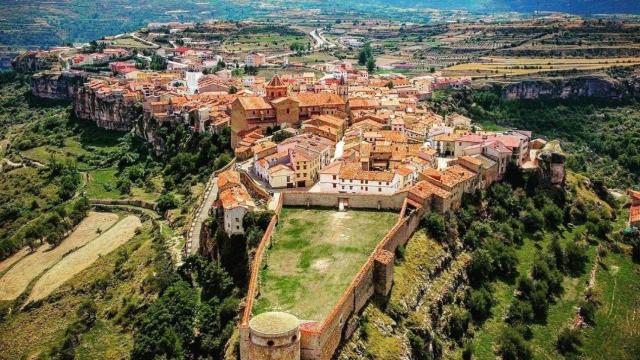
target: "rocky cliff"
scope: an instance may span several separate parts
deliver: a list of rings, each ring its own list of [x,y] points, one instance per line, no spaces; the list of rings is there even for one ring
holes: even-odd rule
[[[640,83],[639,78],[635,77],[620,80],[608,77],[601,77],[591,76],[589,77],[581,77],[566,79],[542,80],[529,80],[511,84],[504,87],[502,93],[503,99],[508,100],[562,99],[578,98],[585,97],[618,100],[628,96],[636,97],[640,95]]]
[[[44,99],[63,100],[73,100],[80,87],[83,85],[87,78],[86,74],[82,72],[42,72],[32,76],[31,81],[31,90],[33,95]]]
[[[58,59],[57,55],[50,53],[39,51],[31,51],[18,55],[12,62],[12,66],[15,71],[22,73],[32,73],[40,71],[52,69],[54,65],[58,63]]]
[[[142,105],[137,98],[130,97],[126,97],[121,94],[113,92],[105,93],[97,91],[86,85],[79,88],[76,92],[73,100],[75,113],[78,118],[88,120],[94,121],[99,127],[111,130],[128,131],[132,129],[136,126],[136,122],[142,115]]]

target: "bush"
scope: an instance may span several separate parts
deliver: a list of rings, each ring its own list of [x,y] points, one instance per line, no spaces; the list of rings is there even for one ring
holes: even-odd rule
[[[491,309],[494,303],[494,299],[492,294],[490,290],[486,287],[481,288],[476,290],[472,290],[469,296],[467,301],[467,305],[471,314],[475,322],[481,322],[488,318],[491,314]]]
[[[564,328],[559,334],[556,342],[556,347],[559,352],[564,355],[573,354],[577,353],[582,343],[579,332],[568,328]]]
[[[536,231],[541,230],[544,226],[544,218],[543,213],[536,209],[529,209],[522,214],[521,219],[523,222],[526,230],[531,233],[535,233]]]
[[[515,300],[510,306],[507,312],[506,317],[506,321],[510,324],[525,324],[531,322],[534,318],[534,314],[532,306],[530,302],[521,300]]]
[[[157,202],[158,209],[159,209],[161,213],[163,213],[168,210],[174,209],[178,207],[178,201],[176,197],[171,193],[167,193],[160,196]]]
[[[586,248],[584,245],[580,245],[574,242],[569,242],[567,245],[565,250],[566,254],[566,261],[567,269],[570,273],[574,275],[578,275],[584,272],[584,268],[587,260]]]
[[[546,226],[551,229],[557,229],[564,221],[564,215],[562,211],[559,207],[552,203],[548,203],[543,207],[542,212]]]
[[[590,325],[595,325],[595,317],[597,308],[595,303],[591,301],[585,301],[580,304],[580,314],[583,318],[586,323]]]
[[[497,340],[498,348],[499,353],[504,360],[528,360],[532,358],[532,351],[521,334],[512,328],[505,328]]]
[[[444,241],[446,238],[446,229],[445,222],[443,216],[433,212],[429,212],[424,216],[423,221],[423,226],[432,237],[438,241]]]

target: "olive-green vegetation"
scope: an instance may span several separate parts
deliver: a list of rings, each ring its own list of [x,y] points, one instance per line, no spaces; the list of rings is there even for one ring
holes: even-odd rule
[[[397,358],[398,354],[417,359],[462,358],[492,359],[498,357],[505,359],[592,358],[633,358],[638,348],[638,325],[632,319],[639,303],[637,273],[640,269],[629,256],[632,244],[640,239],[637,233],[623,236],[620,231],[625,225],[627,212],[607,196],[599,197],[600,190],[583,176],[568,173],[566,188],[547,188],[535,174],[521,174],[511,169],[504,184],[495,184],[488,190],[464,197],[462,208],[446,216],[427,212],[419,229],[405,248],[399,248],[396,254],[394,286],[388,299],[376,299],[366,307],[360,319],[360,328],[341,350],[340,358]],[[588,287],[594,268],[596,272],[594,289]],[[585,328],[574,327],[576,319],[584,319]]]
[[[23,163],[27,166],[0,174],[0,260],[26,245],[34,246],[43,241],[57,243],[65,231],[78,221],[62,222],[47,237],[40,237],[51,230],[48,226],[66,218],[65,211],[70,212],[72,198],[83,196],[92,199],[122,199],[129,198],[153,201],[164,199],[162,211],[181,207],[187,209],[195,200],[194,187],[207,179],[212,170],[225,166],[231,159],[228,132],[218,135],[209,133],[197,134],[182,126],[160,128],[157,135],[164,143],[164,151],[159,154],[143,140],[133,134],[100,129],[91,122],[76,119],[68,103],[37,99],[30,94],[28,86],[29,77],[8,73],[2,76],[0,90],[0,148],[2,157],[19,164]],[[181,210],[178,215],[182,218],[189,212]]]
[[[135,237],[117,250],[103,256],[89,267],[68,281],[46,298],[20,309],[20,297],[9,315],[6,306],[0,320],[0,349],[2,358],[25,358],[38,355],[43,358],[127,358],[134,344],[132,330],[140,313],[153,302],[165,282],[166,273],[172,271],[171,258],[165,248],[165,240],[157,225],[146,222]]]
[[[302,319],[322,321],[351,281],[376,246],[397,221],[398,215],[390,212],[351,210],[344,212],[326,209],[312,209],[284,208],[281,212],[271,247],[267,252],[263,262],[267,265],[261,273],[261,293],[253,310],[256,314],[269,310],[278,309],[290,312]]]
[[[640,105],[633,100],[621,101],[604,101],[593,99],[554,101],[502,101],[497,93],[485,91],[475,93],[462,101],[461,105],[467,109],[471,117],[478,122],[507,127],[515,127],[532,131],[538,136],[545,136],[551,139],[560,139],[568,151],[567,167],[575,171],[588,175],[592,181],[602,181],[607,187],[621,187],[636,186],[640,177]]]

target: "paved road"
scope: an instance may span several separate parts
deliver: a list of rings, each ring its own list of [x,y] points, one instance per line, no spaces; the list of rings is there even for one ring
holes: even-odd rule
[[[202,226],[208,217],[213,204],[217,197],[218,190],[217,183],[217,177],[212,177],[207,185],[205,189],[205,193],[203,197],[203,201],[196,212],[185,244],[187,256],[188,255],[196,254],[200,247],[200,237]]]

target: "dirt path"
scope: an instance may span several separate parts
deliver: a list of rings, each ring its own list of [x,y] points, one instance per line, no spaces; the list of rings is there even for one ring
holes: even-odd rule
[[[12,300],[16,298],[26,289],[30,282],[45,270],[52,266],[62,259],[64,255],[70,252],[74,249],[85,245],[98,236],[98,229],[105,230],[112,226],[117,221],[118,215],[111,213],[105,213],[91,212],[79,225],[75,231],[56,247],[52,248],[48,245],[44,245],[39,248],[33,253],[23,257],[0,279],[0,300]],[[12,256],[19,256],[19,253]],[[4,261],[11,260],[10,258]]]
[[[141,226],[141,222],[139,218],[133,215],[129,215],[97,238],[78,250],[66,256],[43,275],[35,284],[26,303],[44,298],[65,282],[70,279],[75,275],[88,267],[101,256],[108,254],[131,239],[135,235],[135,231]]]

